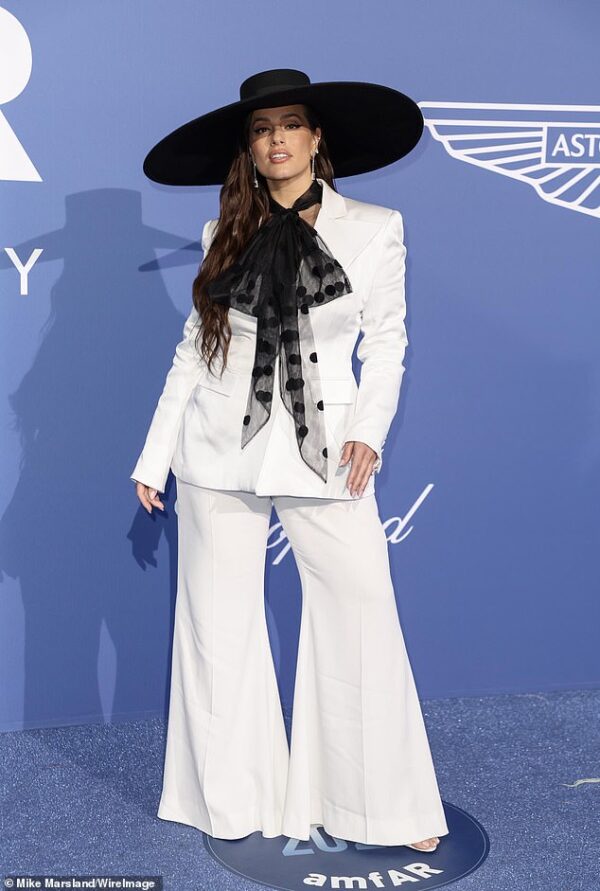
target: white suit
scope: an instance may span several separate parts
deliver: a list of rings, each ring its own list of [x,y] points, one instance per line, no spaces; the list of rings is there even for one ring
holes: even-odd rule
[[[379,456],[397,407],[406,344],[403,227],[400,212],[346,198],[323,183],[323,197],[315,227],[350,279],[353,293],[310,310],[321,379],[329,461],[327,485],[301,460],[292,422],[275,385],[271,419],[242,451],[240,441],[254,354],[257,319],[229,309],[233,335],[224,378],[210,377],[194,346],[196,310],[188,319],[132,478],[163,492],[170,466],[177,478],[178,578],[164,782],[157,816],[190,825],[219,838],[240,838],[259,829],[266,838],[283,835],[307,841],[314,824],[343,839],[390,846],[448,833],[422,714],[396,607],[385,532],[379,516],[372,474],[361,498],[353,499],[345,485],[350,465],[337,469],[342,444],[349,439],[367,442]],[[302,584],[302,613],[294,694],[291,742],[288,747],[265,616],[264,569],[273,505],[291,546]],[[364,334],[356,352],[362,365],[359,388],[352,373],[351,357],[360,331]],[[208,250],[215,220],[205,225],[202,247]]]
[[[330,498],[352,498],[345,485],[350,469],[350,462],[338,469],[342,446],[348,440],[365,441],[378,455],[375,471],[380,470],[382,449],[398,404],[405,349],[408,342],[404,322],[406,310],[404,282],[406,249],[403,242],[403,221],[399,211],[344,197],[320,179],[323,189],[321,208],[314,226],[350,279],[353,293],[310,310],[322,388],[328,455],[328,480],[326,484],[303,461],[298,450],[293,420],[280,399],[279,388],[275,386],[270,420],[242,450],[241,437],[254,357],[257,319],[233,309],[228,310],[232,333],[227,365],[221,379],[219,362],[214,363],[217,374],[210,374],[194,345],[199,318],[195,307],[188,317],[142,450],[130,477],[164,493],[169,467],[178,479],[200,486],[252,492],[259,495],[291,495]],[[362,364],[359,387],[353,375],[352,354],[361,331],[363,336],[356,353]],[[203,229],[202,246],[207,252],[217,220],[209,220]],[[362,493],[369,496],[374,490],[374,474]],[[273,370],[278,381],[279,356]]]

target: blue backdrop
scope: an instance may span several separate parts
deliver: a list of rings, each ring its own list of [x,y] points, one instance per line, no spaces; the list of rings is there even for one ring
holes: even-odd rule
[[[406,0],[374,3],[253,3],[138,0],[92,3],[19,1],[0,7],[0,188],[2,196],[0,444],[0,728],[139,718],[163,712],[167,696],[176,571],[175,480],[170,477],[166,514],[150,517],[139,507],[130,476],[191,303],[191,284],[201,257],[198,241],[205,219],[218,217],[218,188],[167,188],[149,182],[142,173],[143,156],[163,134],[203,111],[236,100],[240,81],[266,67],[297,67],[315,80],[369,80],[394,86],[420,101],[427,126],[419,147],[404,160],[373,174],[336,181],[341,194],[399,209],[405,218],[409,347],[399,409],[386,444],[384,467],[377,479],[380,513],[387,528],[399,613],[422,698],[598,686],[599,612],[600,292],[600,115],[597,60],[600,8],[591,2]],[[274,511],[267,572],[267,610],[284,709],[291,709],[301,595],[293,558]],[[17,271],[31,258],[30,273]]]

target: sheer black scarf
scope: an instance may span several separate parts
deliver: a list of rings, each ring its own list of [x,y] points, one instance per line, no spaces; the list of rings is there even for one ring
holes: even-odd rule
[[[353,291],[351,285],[340,263],[334,258],[316,230],[300,217],[298,212],[321,202],[323,187],[315,178],[310,187],[289,208],[285,208],[269,195],[270,216],[251,238],[236,262],[207,286],[209,299],[257,318],[257,334],[253,370],[242,429],[241,448],[245,446],[270,418],[273,393],[274,361],[279,354],[279,385],[281,398],[294,422],[297,442],[302,460],[327,483],[327,446],[322,414],[324,408],[318,364],[310,317],[316,308]]]

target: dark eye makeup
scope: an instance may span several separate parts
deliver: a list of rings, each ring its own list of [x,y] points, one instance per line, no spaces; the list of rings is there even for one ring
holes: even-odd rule
[[[302,125],[301,124],[297,122],[289,122],[284,126],[289,127],[287,126],[299,127]],[[253,133],[257,133],[261,130],[267,128],[263,125],[261,125],[253,129]]]

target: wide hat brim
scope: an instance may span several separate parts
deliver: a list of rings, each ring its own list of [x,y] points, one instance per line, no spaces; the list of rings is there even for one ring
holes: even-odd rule
[[[251,110],[306,102],[319,116],[336,178],[357,175],[384,167],[407,155],[418,143],[424,128],[423,115],[417,103],[407,95],[385,85],[361,82],[344,81],[315,83],[275,90],[247,99],[234,102],[193,119],[174,130],[154,146],[144,160],[143,169],[146,176],[157,183],[182,186],[217,185],[224,182],[232,162],[241,145],[242,127],[245,116]]]

